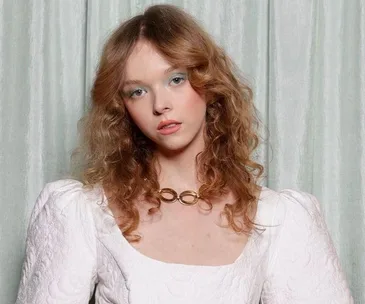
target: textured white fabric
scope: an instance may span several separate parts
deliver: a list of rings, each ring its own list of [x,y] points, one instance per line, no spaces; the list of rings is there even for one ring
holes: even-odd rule
[[[261,298],[263,304],[307,303],[312,304],[347,304],[353,302],[333,245],[315,197],[306,193],[290,190],[276,192],[265,187],[261,193],[256,222],[267,226],[264,232],[254,232],[241,254],[233,263],[220,266],[202,266],[167,263],[155,260],[140,253],[130,245],[120,232],[106,204],[105,197],[101,189],[85,190],[79,182],[72,180],[62,180],[46,185],[39,197],[33,211],[28,232],[26,259],[23,266],[23,274],[16,304],[72,303],[76,304],[87,303],[96,283],[96,303],[135,304],[157,303],[222,304],[253,303],[257,304]]]

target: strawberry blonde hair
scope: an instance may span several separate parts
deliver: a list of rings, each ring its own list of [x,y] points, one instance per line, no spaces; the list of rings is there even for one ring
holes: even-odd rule
[[[109,201],[116,205],[123,215],[119,225],[124,235],[131,241],[138,241],[140,237],[132,233],[138,228],[140,216],[135,201],[141,196],[155,207],[149,209],[151,215],[158,211],[161,203],[156,192],[160,189],[157,172],[154,165],[154,145],[136,126],[131,119],[124,105],[122,91],[126,61],[139,40],[147,41],[174,67],[187,68],[190,85],[198,92],[204,94],[207,103],[205,139],[205,148],[196,158],[198,177],[201,183],[199,194],[212,209],[211,200],[231,191],[235,199],[234,204],[226,204],[222,216],[226,217],[229,226],[236,232],[250,233],[255,224],[249,214],[256,209],[258,187],[257,182],[263,171],[263,167],[252,159],[252,154],[259,142],[257,131],[259,125],[253,101],[253,91],[236,74],[234,65],[224,52],[199,25],[191,16],[175,6],[167,5],[156,5],[148,8],[145,12],[122,23],[113,33],[105,44],[92,88],[92,102],[90,110],[80,122],[82,129],[82,143],[75,153],[82,157],[81,181],[88,186],[100,185],[107,190]]]

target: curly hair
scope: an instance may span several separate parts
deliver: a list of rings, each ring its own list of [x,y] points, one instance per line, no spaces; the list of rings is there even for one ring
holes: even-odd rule
[[[199,194],[212,209],[211,200],[231,191],[234,197],[234,203],[225,205],[222,215],[227,219],[228,227],[239,233],[250,233],[256,224],[249,215],[256,207],[258,186],[257,181],[263,173],[263,166],[254,161],[252,155],[259,143],[258,129],[259,123],[253,101],[253,93],[250,87],[241,80],[235,66],[225,53],[189,14],[174,6],[168,5],[156,5],[148,8],[145,12],[130,19],[120,25],[113,33],[104,46],[92,89],[92,101],[90,110],[81,121],[82,131],[82,142],[78,150],[82,155],[83,164],[80,180],[87,186],[101,185],[108,192],[108,201],[116,204],[123,215],[119,226],[125,237],[131,242],[140,240],[140,236],[132,233],[137,229],[140,218],[135,201],[142,197],[155,207],[149,209],[150,215],[158,211],[161,203],[157,194],[160,187],[154,161],[154,145],[134,124],[124,105],[122,90],[126,61],[139,40],[147,41],[174,67],[187,68],[190,85],[198,92],[205,93],[207,106],[206,117],[206,126],[204,135],[205,149],[196,156],[196,162],[198,177],[201,183]]]

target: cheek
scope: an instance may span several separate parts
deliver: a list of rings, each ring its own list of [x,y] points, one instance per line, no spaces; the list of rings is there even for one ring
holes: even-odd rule
[[[180,99],[186,101],[184,102],[185,108],[193,110],[201,109],[205,109],[206,107],[206,100],[204,94],[202,94],[198,93],[191,85],[189,81],[188,83],[187,81],[186,86],[183,87],[179,93],[181,95],[176,99]]]
[[[186,104],[186,108],[190,111],[196,115],[200,115],[204,113],[205,115],[206,107],[206,103],[205,99],[196,92],[193,89],[193,91],[190,95]]]
[[[136,105],[126,105],[126,109],[128,112],[130,117],[137,127],[143,131],[145,129],[148,122],[145,111]]]

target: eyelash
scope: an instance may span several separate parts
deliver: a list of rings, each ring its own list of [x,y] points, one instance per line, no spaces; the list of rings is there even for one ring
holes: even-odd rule
[[[186,80],[186,76],[174,76],[169,82],[170,85],[173,81],[174,80],[178,79],[179,81],[178,83],[174,83],[173,87],[174,86],[177,86],[184,82]],[[126,93],[125,95],[129,98],[134,98],[134,94],[138,91],[145,91],[145,90],[141,88],[137,88],[139,89],[136,89]],[[136,96],[139,97],[141,96]]]
[[[133,98],[133,95],[138,91],[143,91],[143,89],[139,88],[137,89],[132,91],[127,94],[127,95],[129,98]]]
[[[180,82],[176,84],[175,82],[175,85],[179,85],[180,84],[187,79],[186,78],[185,76],[176,76],[172,78],[170,82],[170,83],[175,79],[177,79],[182,80]]]

